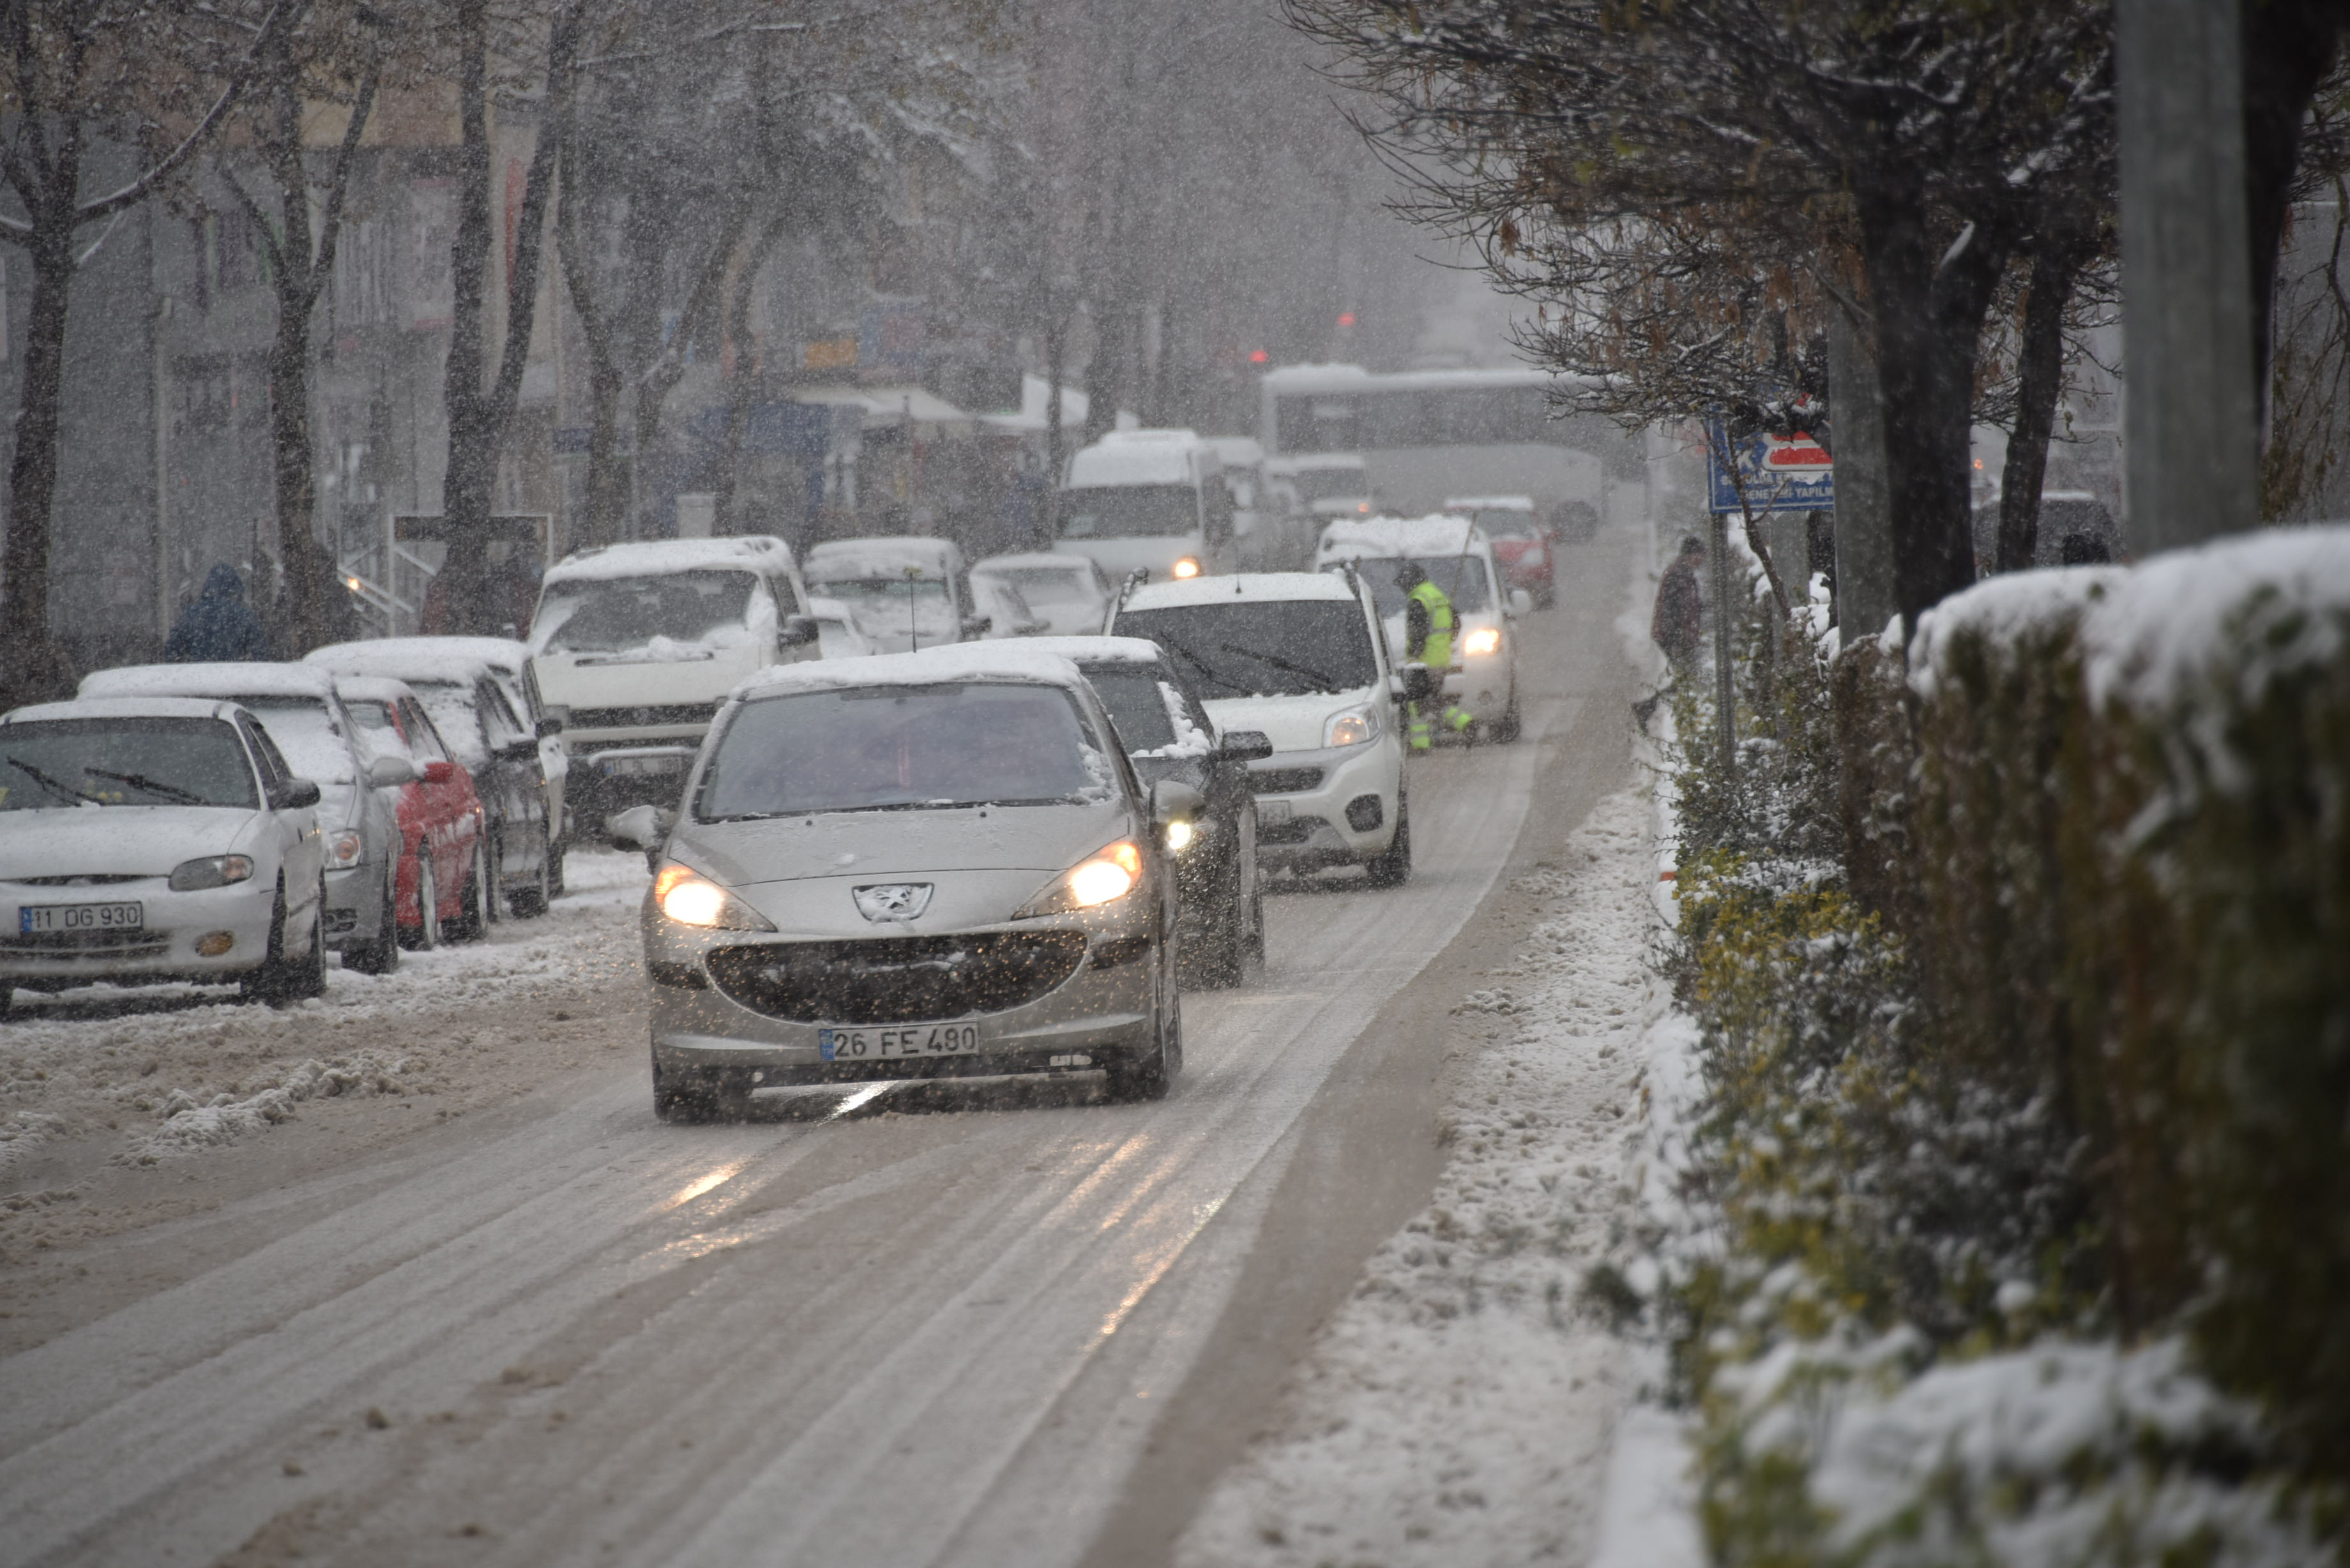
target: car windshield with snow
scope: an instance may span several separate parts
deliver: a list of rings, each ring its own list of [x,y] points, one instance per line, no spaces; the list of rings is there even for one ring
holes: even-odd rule
[[[1074,663],[1014,642],[977,644],[781,670],[736,691],[695,767],[682,812],[666,829],[631,812],[657,865],[643,912],[656,1107],[671,1119],[703,1116],[766,1087],[865,1078],[1101,1072],[1116,1096],[1158,1096],[1180,1062],[1180,1028],[1172,936],[1177,895],[1165,839],[1170,824],[1197,815],[1198,793],[1170,782],[1148,794],[1118,749],[1109,717]]]

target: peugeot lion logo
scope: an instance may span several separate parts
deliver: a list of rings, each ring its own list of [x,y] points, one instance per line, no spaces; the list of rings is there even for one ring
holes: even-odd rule
[[[933,892],[933,885],[921,883],[875,885],[857,888],[852,890],[856,907],[868,920],[878,922],[905,922],[919,919],[927,908]]]

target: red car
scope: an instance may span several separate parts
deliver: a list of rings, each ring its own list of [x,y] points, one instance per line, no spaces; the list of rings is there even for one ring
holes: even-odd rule
[[[402,846],[395,884],[395,922],[401,946],[421,950],[446,940],[478,940],[493,916],[485,858],[484,813],[469,772],[453,758],[417,698],[404,683],[384,678],[338,676],[337,691],[359,731],[360,743],[377,754],[407,757],[419,776],[399,789],[397,817]]]

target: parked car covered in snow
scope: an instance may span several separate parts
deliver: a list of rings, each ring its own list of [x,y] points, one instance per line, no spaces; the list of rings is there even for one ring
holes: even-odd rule
[[[882,652],[899,652],[964,640],[986,630],[971,599],[962,552],[951,541],[919,536],[890,536],[827,541],[810,547],[803,569],[811,593],[846,604],[860,632]]]
[[[11,990],[57,991],[98,982],[233,982],[274,1003],[318,994],[325,985],[325,867],[317,783],[296,775],[252,714],[235,703],[201,698],[124,697],[32,705],[0,717],[0,1007]]]
[[[1181,1060],[1180,1006],[1173,969],[1176,893],[1162,830],[1197,812],[1197,793],[1170,782],[1146,792],[1124,757],[1107,711],[1075,665],[1018,641],[995,641],[775,670],[738,687],[704,744],[672,824],[655,825],[650,806],[629,814],[660,862],[642,911],[656,1110],[666,1118],[694,1118],[745,1104],[754,1086],[883,1078],[1100,1070],[1119,1096],[1163,1096]]]
[[[1095,635],[1100,631],[1116,592],[1113,586],[1089,556],[1066,554],[1023,553],[986,557],[972,565],[969,575],[975,591],[983,581],[1001,581],[1014,589],[1026,607],[1044,624],[1045,635]]]
[[[470,774],[449,752],[416,696],[404,682],[380,677],[337,675],[335,683],[362,743],[374,755],[402,759],[416,775],[395,792],[400,844],[393,894],[399,945],[419,950],[435,948],[445,940],[476,940],[484,935],[489,918],[484,818]]]
[[[637,803],[672,804],[688,764],[721,701],[739,680],[770,666],[819,657],[817,627],[806,617],[807,593],[789,547],[779,538],[758,536],[629,542],[575,552],[548,571],[527,644],[542,701],[564,711],[563,742],[573,769],[565,790],[585,832],[600,833],[608,814]]]
[[[328,673],[298,665],[256,661],[131,666],[96,671],[82,679],[78,694],[83,698],[182,697],[234,701],[250,712],[297,775],[315,782],[322,794],[316,812],[323,837],[326,886],[325,929],[329,947],[341,951],[345,966],[362,972],[386,973],[398,964],[393,888],[400,846],[394,790],[414,777],[412,769],[366,749]]]
[[[313,651],[305,662],[342,674],[389,677],[409,685],[452,760],[465,768],[484,815],[484,834],[473,877],[483,892],[483,913],[490,921],[502,918],[502,904],[520,918],[544,914],[555,892],[557,849],[550,830],[548,791],[539,756],[540,735],[506,698],[490,664],[465,653],[452,651],[434,638],[340,643]]]

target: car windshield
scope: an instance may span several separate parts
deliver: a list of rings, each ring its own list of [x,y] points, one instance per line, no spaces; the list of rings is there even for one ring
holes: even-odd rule
[[[1076,487],[1062,492],[1062,537],[1075,539],[1175,536],[1199,535],[1201,525],[1195,489],[1188,484],[1150,484],[1143,485]]]
[[[1158,750],[1174,744],[1176,737],[1161,687],[1161,671],[1148,664],[1122,663],[1085,667],[1084,673],[1109,713],[1124,748],[1129,754]]]
[[[1030,607],[1071,605],[1098,607],[1102,597],[1083,570],[1041,567],[993,568],[985,575],[1010,585]]]
[[[1481,556],[1414,556],[1410,559],[1444,593],[1456,613],[1477,613],[1489,608],[1487,573]],[[1369,587],[1381,617],[1403,614],[1408,593],[1394,581],[1400,559],[1367,557],[1355,562],[1359,577]]]
[[[715,644],[741,640],[748,635],[746,621],[756,580],[752,573],[731,570],[695,570],[642,576],[562,581],[549,585],[534,622],[531,641],[536,649],[558,652],[611,652],[644,649],[658,639],[679,643]]]
[[[0,810],[44,809],[83,805],[168,805],[255,808],[259,804],[255,780],[244,746],[231,724],[213,719],[109,718],[63,720],[0,725]]]
[[[917,639],[923,644],[960,640],[962,628],[949,584],[936,579],[866,577],[825,580],[811,585],[811,593],[842,602],[857,629],[868,639],[902,644]]]
[[[1350,692],[1373,684],[1378,673],[1376,656],[1360,607],[1352,598],[1298,600],[1237,600],[1123,612],[1117,619],[1115,634],[1152,639],[1193,673],[1199,695],[1209,698]]]
[[[324,784],[345,784],[353,781],[354,766],[350,746],[326,705],[316,701],[245,698],[239,701],[255,714],[296,775]]]
[[[1479,508],[1471,514],[1472,520],[1491,539],[1532,539],[1538,535],[1538,527],[1532,513],[1515,508]]]
[[[699,791],[695,815],[702,822],[814,813],[991,805],[1031,805],[1106,798],[1112,785],[1108,764],[1090,743],[1076,703],[1060,689],[1029,684],[962,682],[929,685],[891,685],[793,693],[748,702],[727,723]]]

